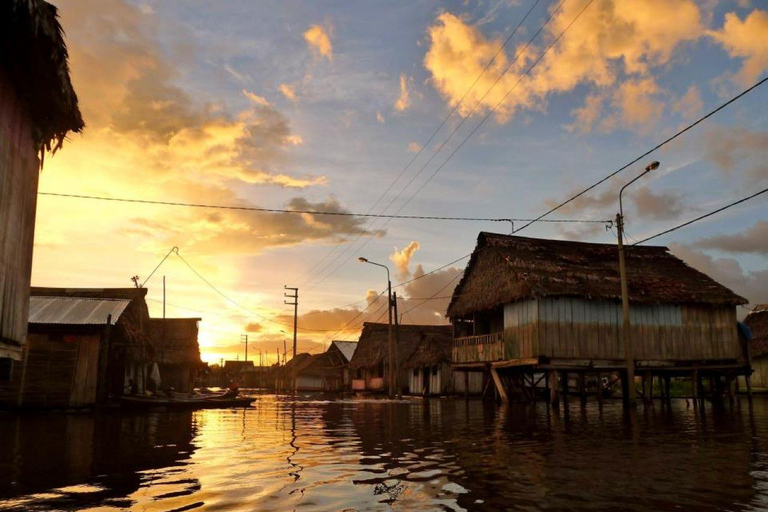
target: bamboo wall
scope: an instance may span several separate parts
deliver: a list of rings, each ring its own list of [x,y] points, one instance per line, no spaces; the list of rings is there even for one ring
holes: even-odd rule
[[[21,348],[26,336],[33,246],[39,163],[31,135],[31,125],[14,91],[2,73],[0,73],[0,357],[9,357],[21,360]]]

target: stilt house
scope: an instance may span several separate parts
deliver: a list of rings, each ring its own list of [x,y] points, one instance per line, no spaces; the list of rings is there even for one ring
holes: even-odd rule
[[[149,318],[144,297],[147,289],[84,289],[32,288],[29,313],[29,332],[22,365],[9,382],[0,387],[0,401],[7,406],[38,407],[80,407],[92,405],[109,397],[143,391],[152,356],[152,348],[147,333]]]
[[[752,337],[749,343],[750,347],[751,363],[753,373],[751,379],[751,385],[758,388],[768,389],[768,304],[762,304],[755,307],[747,316],[744,321],[751,331]]]
[[[172,389],[177,392],[188,393],[192,391],[197,376],[203,365],[200,356],[198,337],[200,318],[162,318],[158,319],[150,319],[150,334],[154,348],[155,360],[159,368],[162,389]]]
[[[352,390],[357,391],[386,391],[387,387],[388,355],[388,324],[365,322],[360,336],[357,349],[349,365],[352,376]],[[408,362],[421,343],[428,339],[438,339],[442,336],[450,336],[450,326],[420,325],[399,325],[399,339],[396,343],[396,393],[408,392],[412,369],[408,367]]]
[[[67,51],[55,6],[41,0],[6,0],[0,4],[0,386],[18,377],[23,345],[26,339],[38,181],[41,165],[40,157],[44,152],[59,149],[70,131],[79,132],[84,125],[69,75]]]
[[[622,311],[617,249],[615,245],[528,238],[482,232],[461,281],[455,289],[447,313],[454,327],[453,366],[458,371],[490,371],[503,399],[505,383],[533,384],[533,372],[559,371],[561,377],[568,372],[611,372],[626,369],[625,349],[622,338]],[[659,372],[688,376],[697,371],[727,372],[730,378],[747,370],[746,352],[737,335],[736,306],[747,301],[672,255],[666,247],[632,246],[627,248],[627,260],[632,342],[637,376],[647,376]]]
[[[440,326],[440,328],[424,333],[416,349],[404,365],[409,377],[408,386],[410,395],[444,395],[456,393],[481,393],[483,378],[482,373],[454,372],[450,366],[453,341],[452,330],[451,326]]]

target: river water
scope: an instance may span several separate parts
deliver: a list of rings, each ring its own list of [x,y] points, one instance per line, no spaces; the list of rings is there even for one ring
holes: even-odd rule
[[[499,407],[476,400],[450,399],[388,401],[261,395],[250,409],[184,412],[48,414],[0,417],[0,510],[39,511],[66,510],[217,511],[546,510],[768,510],[768,400],[756,398],[751,409],[744,398],[732,407],[694,409],[683,400],[626,415],[618,401],[608,401],[601,412],[596,403],[583,408],[572,400],[567,413],[550,411],[545,405]]]

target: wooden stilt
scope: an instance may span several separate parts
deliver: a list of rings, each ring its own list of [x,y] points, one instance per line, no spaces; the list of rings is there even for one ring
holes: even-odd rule
[[[691,387],[694,406],[698,407],[698,373],[695,369],[691,373]]]
[[[665,395],[667,402],[669,402],[671,398],[671,376],[665,374],[664,379]]]
[[[569,385],[568,380],[568,372],[562,371],[560,375],[561,381],[563,399],[563,403],[567,408],[568,400],[568,389]]]
[[[597,397],[599,408],[601,408],[602,410],[603,404],[603,393],[604,389],[603,388],[602,375],[599,371],[597,374]]]
[[[627,407],[630,405],[629,393],[629,389],[628,375],[625,370],[621,375],[622,395],[624,406]],[[634,383],[631,384],[634,385]]]
[[[502,379],[495,368],[491,367],[490,371],[499,396],[503,403],[508,403],[509,399]]]
[[[653,373],[649,373],[649,393],[648,397],[650,402],[652,403],[654,396],[654,378]]]
[[[586,405],[587,398],[586,394],[586,390],[585,373],[581,371],[578,375],[578,382],[581,402],[582,406]]]
[[[549,397],[551,405],[557,407],[559,402],[558,380],[558,376],[557,371],[553,370],[548,372],[547,381],[550,396]]]

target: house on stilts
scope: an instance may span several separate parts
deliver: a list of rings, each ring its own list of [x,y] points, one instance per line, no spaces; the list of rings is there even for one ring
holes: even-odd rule
[[[0,220],[0,352],[0,388],[7,387],[11,381],[20,378],[23,349],[26,340],[38,185],[43,155],[61,147],[68,133],[81,131],[84,125],[78,106],[78,100],[70,80],[67,51],[56,7],[42,0],[7,0],[0,3]]]
[[[607,376],[620,376],[627,370],[622,329],[621,289],[616,245],[539,239],[482,232],[460,283],[456,286],[447,313],[454,327],[452,364],[455,371],[490,373],[501,400],[507,400],[513,395],[533,400],[537,388],[546,388],[553,402],[558,399],[557,389],[568,391],[572,376],[584,398],[587,378],[602,384]],[[750,374],[747,350],[737,334],[736,307],[747,301],[672,255],[665,246],[632,246],[626,251],[631,323],[630,333],[634,354],[635,375],[642,379],[646,399],[653,395],[652,379],[657,376],[668,393],[671,376],[691,378],[694,394],[701,394],[703,380],[708,378],[713,390],[727,390],[738,375]]]

